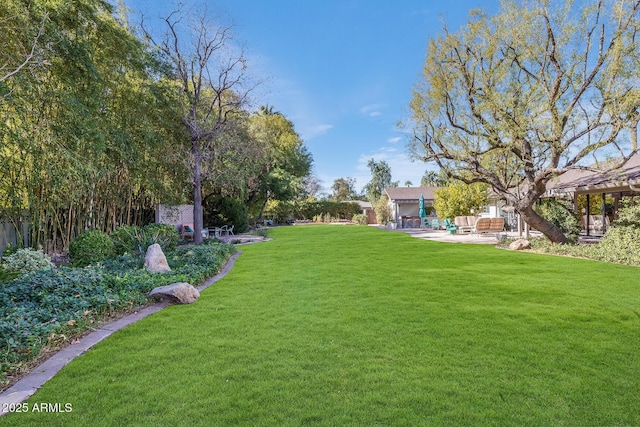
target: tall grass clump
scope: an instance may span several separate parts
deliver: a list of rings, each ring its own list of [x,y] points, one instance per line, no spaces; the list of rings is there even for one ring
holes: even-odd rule
[[[354,214],[351,221],[356,224],[361,225],[366,225],[368,224],[368,220],[367,215],[363,214]]]
[[[164,252],[171,251],[177,246],[180,237],[178,232],[174,226],[165,224],[160,224],[152,223],[143,227],[133,226],[120,226],[115,228],[110,236],[113,242],[116,255],[122,255],[126,253],[138,255],[144,254],[148,247],[156,243],[160,245]]]

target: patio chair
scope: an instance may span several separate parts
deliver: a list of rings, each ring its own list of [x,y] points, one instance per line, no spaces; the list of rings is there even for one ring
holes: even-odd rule
[[[230,225],[232,226],[227,226],[227,235],[235,235],[233,231],[234,229],[234,225]]]
[[[452,223],[448,218],[444,220],[444,225],[446,229],[449,234],[456,234],[458,229],[458,226],[453,223]]]
[[[211,237],[212,236],[216,238],[219,238],[221,235],[221,229],[218,227],[208,227],[209,236]]]
[[[194,236],[194,231],[193,224],[182,224],[181,229],[180,237],[184,240],[193,240]]]
[[[435,230],[441,228],[441,225],[439,219],[436,218],[431,221],[431,228]]]

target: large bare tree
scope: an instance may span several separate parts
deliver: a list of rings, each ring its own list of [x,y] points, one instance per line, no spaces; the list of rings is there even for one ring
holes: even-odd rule
[[[237,125],[248,103],[250,94],[255,85],[247,72],[247,61],[243,51],[233,40],[233,26],[213,22],[206,11],[191,14],[189,19],[181,9],[163,19],[166,29],[164,37],[156,43],[149,30],[145,30],[146,35],[160,50],[171,65],[176,82],[181,112],[181,119],[190,139],[185,157],[190,169],[193,186],[194,220],[194,243],[202,244],[200,231],[203,227],[202,192],[202,183],[213,177],[218,178],[225,163],[212,160],[224,158],[224,153],[233,151],[235,145],[245,141],[228,136],[237,134],[232,128]]]
[[[526,222],[555,242],[566,242],[566,238],[560,229],[540,216],[532,206],[545,193],[549,181],[571,168],[582,168],[597,161],[600,167],[618,168],[637,151],[637,128],[639,116],[640,92],[638,67],[640,63],[639,0],[575,1],[558,2],[547,0],[504,0],[499,14],[490,16],[475,10],[468,24],[455,34],[445,29],[442,36],[430,42],[422,82],[416,87],[411,105],[413,115],[414,137],[409,149],[416,158],[436,163],[451,177],[467,183],[487,182],[499,196],[513,205]]]

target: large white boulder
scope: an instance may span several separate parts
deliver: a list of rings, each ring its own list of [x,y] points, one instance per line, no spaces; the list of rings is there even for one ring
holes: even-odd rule
[[[525,239],[518,239],[513,242],[509,245],[509,249],[512,250],[523,250],[530,249],[531,245],[529,241]]]
[[[149,296],[159,300],[166,299],[176,304],[191,304],[198,300],[200,295],[199,291],[194,287],[188,283],[183,282],[179,282],[168,285],[155,288],[149,294]]]
[[[144,265],[146,269],[152,272],[162,273],[172,271],[168,264],[165,256],[159,244],[156,243],[148,247],[145,257],[145,261]]]

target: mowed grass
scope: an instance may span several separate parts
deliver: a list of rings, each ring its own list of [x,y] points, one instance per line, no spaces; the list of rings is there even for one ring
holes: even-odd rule
[[[96,426],[135,425],[540,425],[593,426],[640,425],[640,268],[575,259],[502,250],[486,245],[461,245],[418,240],[407,235],[354,226],[287,227],[272,231],[273,241],[246,247],[229,275],[203,293],[199,302],[189,306],[172,306],[115,334],[69,365],[27,401],[29,412],[0,417],[0,425],[87,425]],[[64,413],[33,412],[33,406],[43,403],[70,403],[73,411]]]

